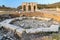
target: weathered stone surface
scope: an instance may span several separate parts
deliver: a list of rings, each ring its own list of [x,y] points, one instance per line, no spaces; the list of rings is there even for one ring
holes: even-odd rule
[[[52,31],[56,32],[60,30],[58,30],[59,28],[59,24],[52,23],[54,22],[52,21],[46,21],[38,20],[34,19],[24,18],[20,20],[20,18],[15,18],[17,19],[13,18],[15,19],[4,20],[6,21],[1,22],[1,25],[5,28],[9,30],[11,30],[16,33],[17,33],[18,36],[21,36],[23,32],[29,33],[33,33],[46,32],[54,32]],[[3,26],[3,24],[4,24],[4,25]]]
[[[16,31],[17,35],[21,37],[23,32],[26,31],[24,29],[20,28],[18,29],[16,29]]]

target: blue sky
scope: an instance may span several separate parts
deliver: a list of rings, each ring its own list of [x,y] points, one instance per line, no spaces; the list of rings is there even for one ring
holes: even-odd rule
[[[36,2],[42,4],[51,4],[56,2],[60,2],[60,0],[0,0],[0,6],[3,5],[7,6],[8,7],[15,7],[15,8],[22,4],[22,2]]]

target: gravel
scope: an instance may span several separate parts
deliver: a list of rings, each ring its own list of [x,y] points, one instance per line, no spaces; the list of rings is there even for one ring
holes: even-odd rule
[[[19,40],[21,39],[17,38],[18,37],[15,33],[4,28],[1,28],[0,31],[0,40]]]

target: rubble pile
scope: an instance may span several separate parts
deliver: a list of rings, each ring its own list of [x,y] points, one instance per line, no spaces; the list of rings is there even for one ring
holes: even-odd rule
[[[20,37],[16,34],[14,34],[16,33],[10,30],[8,30],[2,27],[1,29],[0,27],[0,40],[43,40],[45,36],[46,39],[47,37],[50,38],[52,37],[51,34],[43,33],[31,34],[27,34],[26,32],[22,33],[22,36]]]
[[[18,40],[20,39],[16,37],[19,37],[13,32],[2,27],[1,29],[0,27],[0,40]]]
[[[42,33],[32,34],[28,34],[24,32],[22,35],[22,36],[21,40],[52,40],[52,35],[49,33]]]
[[[3,14],[1,15],[0,16],[0,22],[5,20],[8,19],[14,18],[18,17],[18,16],[10,14]]]
[[[1,29],[0,27],[0,40],[43,40],[45,36],[46,39],[46,37],[50,38],[52,36],[49,34],[43,33],[31,34],[27,34],[26,32],[22,33],[22,36],[20,37],[16,34],[14,34],[16,33],[10,30],[8,30],[2,27]]]

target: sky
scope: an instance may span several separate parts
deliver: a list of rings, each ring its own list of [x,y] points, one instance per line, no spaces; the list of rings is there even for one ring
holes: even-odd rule
[[[4,5],[8,7],[16,8],[22,4],[22,2],[37,2],[39,4],[50,4],[58,2],[60,2],[60,0],[0,0],[0,6]]]

